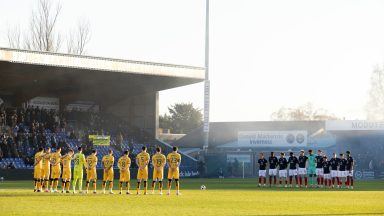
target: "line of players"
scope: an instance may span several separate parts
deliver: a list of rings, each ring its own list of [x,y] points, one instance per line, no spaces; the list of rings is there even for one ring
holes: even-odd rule
[[[267,166],[269,166],[268,174],[269,176],[269,186],[271,187],[273,183],[277,187],[277,173],[279,178],[279,186],[282,187],[284,182],[286,187],[293,187],[293,178],[295,181],[296,187],[301,187],[303,186],[308,187],[308,176],[309,178],[309,186],[314,187],[318,187],[341,188],[343,185],[343,181],[346,188],[353,189],[353,183],[354,181],[353,176],[354,162],[350,151],[346,151],[346,156],[342,152],[338,158],[335,152],[330,160],[320,149],[317,154],[313,154],[312,150],[308,150],[308,155],[305,155],[305,151],[301,150],[299,155],[297,158],[292,151],[289,154],[288,161],[284,152],[280,152],[280,158],[277,158],[272,151],[268,160],[264,158],[264,154],[261,152],[258,160],[259,168],[259,182],[258,186],[266,186],[266,182]],[[317,177],[317,184],[315,184],[315,177]]]
[[[76,186],[78,182],[78,191],[82,194],[83,171],[85,167],[86,173],[86,189],[85,193],[88,193],[90,184],[92,183],[93,189],[93,193],[97,193],[96,189],[97,175],[96,166],[98,162],[97,151],[93,149],[92,154],[86,157],[82,152],[82,148],[80,146],[76,155],[72,149],[65,155],[61,156],[61,148],[57,148],[56,152],[52,153],[50,148],[45,149],[41,148],[35,155],[34,162],[34,192],[57,192],[60,176],[62,181],[62,193],[69,193],[71,181],[71,160],[74,163],[72,185],[73,193],[76,193]],[[151,160],[146,147],[142,147],[142,151],[136,156],[136,163],[138,167],[136,194],[140,195],[140,187],[143,182],[144,194],[147,194],[148,168],[150,161],[152,161],[153,171],[152,191],[153,195],[157,182],[159,187],[159,194],[162,195],[164,170],[165,165],[168,163],[168,195],[170,194],[171,186],[173,179],[175,182],[176,190],[176,194],[180,196],[179,168],[181,161],[181,156],[178,152],[177,147],[173,147],[173,152],[169,153],[166,158],[161,152],[161,148],[157,146],[156,151]],[[119,183],[120,194],[123,194],[123,186],[125,186],[126,194],[130,194],[130,170],[131,160],[129,157],[129,151],[125,151],[123,155],[118,160],[118,166],[120,174]],[[109,184],[109,193],[113,194],[113,188],[114,172],[113,168],[115,160],[113,155],[113,151],[109,149],[109,154],[102,157],[103,172],[102,191],[105,194],[106,185]]]

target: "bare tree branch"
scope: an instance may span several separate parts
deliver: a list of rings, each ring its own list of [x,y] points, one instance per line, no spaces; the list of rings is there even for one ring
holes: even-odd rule
[[[8,28],[7,33],[7,38],[9,46],[9,47],[19,49],[22,47],[21,41],[21,37],[20,28],[17,26],[12,29]]]
[[[36,8],[32,10],[30,19],[29,20],[29,28],[21,33],[20,28],[13,28],[15,29],[8,28],[7,37],[9,46],[13,48],[21,48],[33,50],[52,52],[59,52],[63,41],[60,33],[57,30],[57,22],[61,12],[62,6],[58,3],[54,5],[51,0],[39,0]],[[67,52],[69,53],[81,55],[86,52],[86,47],[89,42],[91,37],[90,30],[90,23],[84,19],[79,21],[74,31],[69,34],[66,42]]]
[[[86,46],[89,42],[91,37],[90,30],[90,23],[87,21],[82,20],[78,22],[78,25],[76,31],[69,34],[67,42],[67,52],[69,53],[76,54],[80,55],[85,54],[85,48]]]

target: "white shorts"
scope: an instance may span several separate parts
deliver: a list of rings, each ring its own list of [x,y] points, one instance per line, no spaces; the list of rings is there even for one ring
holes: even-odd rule
[[[266,177],[266,170],[259,170],[259,177]]]
[[[347,171],[338,171],[338,177],[347,177],[348,173]]]
[[[279,177],[282,178],[284,177],[285,179],[287,176],[287,170],[279,170]]]
[[[268,173],[270,177],[271,176],[277,176],[277,169],[269,169]]]
[[[324,174],[324,179],[331,179],[331,174]]]
[[[316,168],[316,175],[318,176],[322,176],[323,174],[323,168]]]
[[[296,176],[297,174],[297,169],[289,169],[289,176]]]
[[[347,176],[351,177],[355,176],[353,175],[354,173],[352,169],[351,171],[347,171],[348,176],[347,174]]]
[[[305,168],[298,168],[298,174],[301,175],[306,175],[307,173],[307,169]]]
[[[338,177],[338,171],[336,170],[331,170],[331,176],[332,178],[337,177]]]

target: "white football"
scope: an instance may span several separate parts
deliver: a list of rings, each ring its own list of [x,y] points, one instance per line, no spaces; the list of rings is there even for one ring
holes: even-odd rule
[[[201,190],[206,190],[206,186],[205,185],[201,185]]]

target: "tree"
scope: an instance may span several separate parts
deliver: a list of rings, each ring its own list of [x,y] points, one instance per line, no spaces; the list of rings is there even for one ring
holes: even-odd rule
[[[172,120],[170,115],[164,114],[165,115],[160,115],[159,118],[159,126],[160,128],[173,130],[172,125]]]
[[[168,129],[172,129],[172,133],[189,133],[194,129],[202,125],[202,117],[203,117],[201,109],[195,108],[192,103],[177,103],[167,108],[170,115],[165,114],[159,118],[160,123],[160,127],[165,126],[172,126]]]
[[[51,52],[56,52],[60,49],[61,43],[61,38],[60,34],[56,30],[56,26],[58,18],[62,8],[60,4],[53,6],[51,1],[45,0],[39,0],[37,8],[34,10],[32,10],[30,21],[29,34],[27,34],[25,39],[24,44],[27,49]]]
[[[29,20],[29,28],[21,31],[19,27],[13,28],[8,28],[7,35],[8,45],[12,48],[33,50],[51,52],[58,52],[62,46],[62,36],[57,29],[57,22],[61,13],[62,6],[58,3],[54,4],[49,0],[39,0],[36,8],[32,9],[31,16]],[[79,22],[77,32],[70,34],[73,36],[67,40],[67,50],[69,53],[78,54],[83,54],[86,46],[90,39],[90,25],[86,22]],[[73,41],[69,44],[68,41]]]
[[[366,107],[367,119],[370,120],[384,120],[384,69],[379,67],[380,66],[376,66],[372,73],[371,78],[371,87],[369,93],[369,98]]]
[[[312,103],[308,103],[301,106],[293,108],[287,108],[283,107],[281,108],[277,111],[273,113],[272,112],[271,119],[273,120],[280,121],[284,121],[288,120],[295,121],[318,120],[334,120],[339,119],[334,115],[329,113],[327,110],[323,109],[315,109]]]
[[[77,30],[70,33],[67,41],[67,52],[73,54],[81,55],[85,53],[85,48],[88,43],[89,42],[91,37],[90,32],[90,24],[89,22],[81,21],[81,19],[78,23]]]

